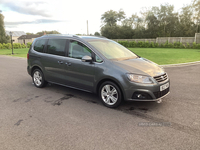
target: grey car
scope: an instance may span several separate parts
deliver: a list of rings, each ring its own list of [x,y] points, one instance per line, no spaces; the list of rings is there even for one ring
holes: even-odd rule
[[[27,69],[29,74],[32,78],[34,85],[39,88],[44,87],[47,82],[61,85],[81,90],[98,94],[103,104],[108,107],[117,107],[123,100],[128,101],[159,101],[169,93],[170,85],[170,81],[168,75],[163,69],[153,62],[144,58],[140,57],[116,42],[102,37],[88,36],[62,35],[45,35],[35,39],[31,46],[27,55],[27,60],[28,64]]]

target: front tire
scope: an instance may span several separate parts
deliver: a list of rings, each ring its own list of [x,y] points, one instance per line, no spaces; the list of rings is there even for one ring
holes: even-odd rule
[[[40,69],[36,69],[33,71],[32,78],[34,84],[37,88],[41,88],[45,86],[46,84],[46,80],[45,82],[44,76],[41,70]]]
[[[99,91],[99,96],[103,104],[107,107],[111,108],[115,108],[120,105],[120,104],[122,101],[122,94],[118,86],[114,83],[110,81],[107,81],[105,82],[100,86]]]

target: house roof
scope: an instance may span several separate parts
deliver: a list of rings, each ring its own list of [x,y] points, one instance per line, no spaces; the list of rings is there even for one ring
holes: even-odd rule
[[[27,34],[23,31],[12,31],[11,32],[13,32],[13,35],[11,36],[16,37],[20,37],[21,35],[25,35]],[[9,34],[10,31],[7,31],[6,30],[6,35],[9,35],[10,37],[10,33]]]
[[[30,39],[40,37],[40,35],[22,35],[17,39]]]

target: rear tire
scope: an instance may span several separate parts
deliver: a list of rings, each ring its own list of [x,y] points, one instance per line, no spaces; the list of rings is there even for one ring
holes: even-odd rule
[[[34,84],[37,88],[41,88],[47,85],[45,84],[47,83],[44,78],[44,76],[41,70],[40,69],[36,69],[33,71],[32,78]]]
[[[105,106],[111,108],[115,108],[119,106],[121,104],[122,100],[122,94],[118,86],[114,83],[110,81],[107,81],[102,84],[101,85],[99,89],[99,95],[100,99]]]

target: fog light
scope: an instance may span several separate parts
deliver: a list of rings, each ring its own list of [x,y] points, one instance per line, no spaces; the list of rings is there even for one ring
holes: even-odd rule
[[[142,92],[136,92],[132,95],[132,99],[139,99],[143,100],[152,99],[152,98],[148,93]]]
[[[139,98],[142,98],[142,95],[141,94],[137,94],[138,99]]]

